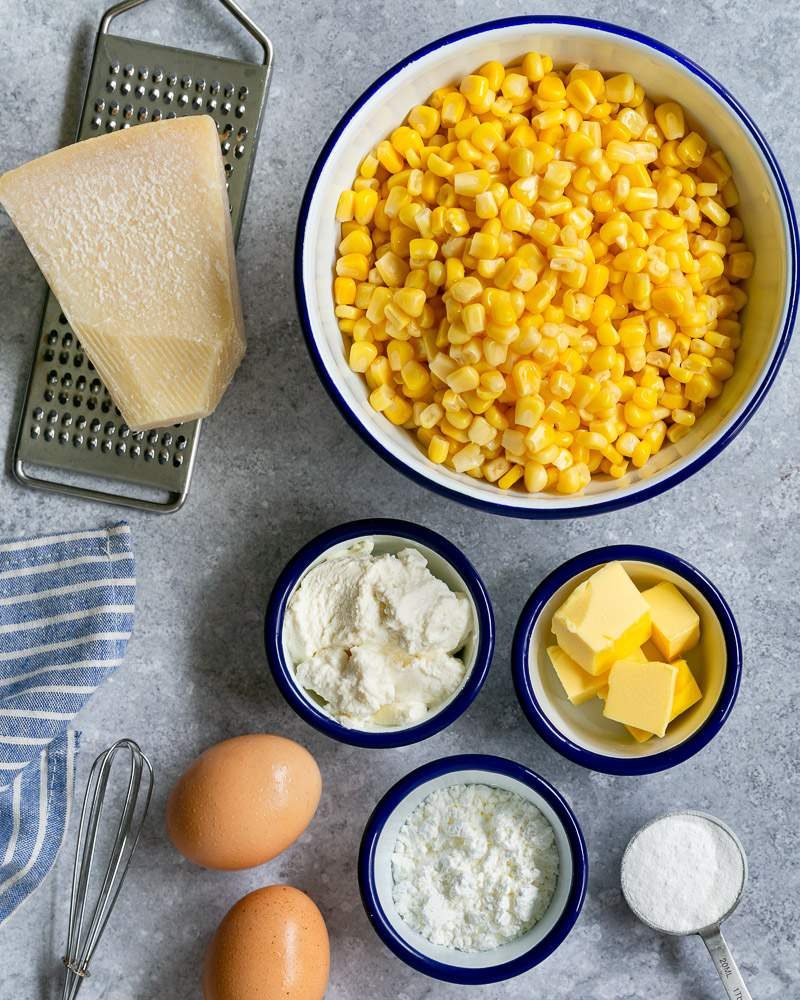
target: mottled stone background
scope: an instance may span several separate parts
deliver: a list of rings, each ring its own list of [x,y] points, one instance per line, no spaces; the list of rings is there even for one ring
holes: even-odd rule
[[[800,146],[796,125],[800,10],[796,3],[688,0],[593,4],[400,0],[287,3],[247,0],[246,8],[274,39],[276,56],[274,77],[239,250],[239,269],[250,344],[248,355],[220,410],[204,427],[193,493],[183,512],[164,518],[131,513],[139,574],[138,621],[125,666],[99,691],[79,721],[84,732],[81,780],[93,755],[119,735],[133,736],[151,754],[159,778],[153,812],[138,858],[82,995],[113,1000],[185,1000],[199,996],[198,973],[205,942],[228,907],[249,889],[287,880],[311,893],[326,916],[333,940],[331,1000],[454,1000],[467,992],[412,973],[381,945],[364,916],[357,892],[355,860],[363,823],[380,794],[411,767],[447,753],[478,750],[510,756],[539,771],[567,795],[582,822],[591,855],[590,891],[580,922],[564,945],[544,965],[516,981],[469,992],[486,1000],[624,1000],[709,1000],[723,995],[700,941],[660,938],[635,922],[621,899],[617,880],[621,851],[635,828],[658,811],[685,806],[709,810],[733,824],[748,850],[752,875],[741,907],[727,932],[754,998],[788,1000],[800,983],[797,684],[798,351],[795,344],[765,405],[732,446],[708,468],[671,492],[632,510],[573,522],[527,523],[476,513],[424,491],[385,465],[347,428],[316,379],[301,338],[292,295],[291,255],[300,196],[313,160],[335,122],[357,95],[395,59],[449,30],[500,15],[547,10],[591,15],[636,27],[678,48],[722,80],[748,108],[774,147],[792,189],[798,189]],[[732,718],[713,744],[689,762],[665,774],[628,780],[587,772],[550,751],[529,729],[514,698],[509,669],[510,640],[517,616],[535,583],[565,557],[615,541],[651,542],[685,556],[710,575],[729,598],[741,627],[746,659],[743,688]],[[272,583],[286,559],[318,530],[369,514],[412,518],[442,532],[463,547],[483,575],[495,604],[499,636],[493,670],[476,704],[450,730],[408,750],[372,754],[336,744],[307,727],[286,706],[266,673],[261,618]],[[238,874],[203,872],[177,857],[162,833],[164,799],[173,780],[195,754],[220,738],[255,730],[275,730],[304,742],[320,761],[326,788],[316,821],[298,843],[265,868]],[[4,0],[0,9],[4,95],[0,105],[0,169],[9,168],[72,139],[102,0]],[[0,932],[1,1000],[54,997],[65,930],[70,859],[66,850],[45,885]],[[43,280],[5,216],[0,221],[0,434],[10,444],[43,301]],[[153,3],[127,17],[131,35],[244,57],[253,51],[212,0]],[[56,527],[95,525],[116,517],[112,510],[21,489],[6,475],[0,481],[0,536]]]

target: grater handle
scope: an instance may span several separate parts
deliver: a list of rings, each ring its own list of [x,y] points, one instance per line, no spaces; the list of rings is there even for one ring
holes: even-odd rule
[[[270,65],[272,61],[273,49],[271,41],[248,16],[234,0],[218,0],[242,26],[258,43],[262,48],[264,55],[262,65]],[[122,14],[149,1],[147,0],[123,0],[108,9],[102,17],[99,30],[100,35],[107,34],[112,21]]]

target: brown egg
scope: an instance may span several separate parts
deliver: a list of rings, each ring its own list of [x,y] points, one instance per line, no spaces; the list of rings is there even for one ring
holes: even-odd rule
[[[297,839],[313,818],[321,795],[321,776],[315,760],[307,750],[293,741],[276,735],[255,734],[228,739],[208,749],[197,758],[177,781],[168,799],[166,813],[167,831],[176,849],[189,859],[207,868],[235,870],[256,866],[272,859]]]
[[[203,1000],[322,1000],[327,989],[329,972],[329,941],[325,922],[317,906],[304,892],[286,885],[273,885],[251,892],[232,907],[223,919],[206,952],[203,971]]]

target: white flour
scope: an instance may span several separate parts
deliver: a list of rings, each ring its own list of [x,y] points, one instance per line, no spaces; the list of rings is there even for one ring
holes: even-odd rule
[[[484,951],[509,942],[524,934],[543,916],[552,898],[558,875],[559,858],[552,827],[535,805],[516,793],[481,784],[458,784],[435,790],[422,801],[401,826],[392,857],[393,895],[400,916],[413,928],[433,943],[467,952]]]
[[[631,908],[649,923],[660,929],[677,933],[690,933],[718,922],[736,901],[744,879],[744,867],[738,847],[724,829],[704,817],[688,814],[676,814],[659,820],[645,828],[635,837],[624,858],[622,870],[623,892]]]

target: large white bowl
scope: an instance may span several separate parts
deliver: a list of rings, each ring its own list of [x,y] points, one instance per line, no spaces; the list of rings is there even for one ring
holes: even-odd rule
[[[457,32],[420,49],[384,74],[353,105],[333,131],[314,168],[301,207],[296,245],[295,278],[299,310],[310,353],[325,387],[351,425],[382,457],[418,482],[462,502],[507,515],[554,518],[607,511],[647,499],[690,476],[717,455],[730,442],[756,410],[771,386],[789,342],[797,308],[798,229],[786,184],[768,144],[740,104],[706,72],[678,52],[647,36],[600,21],[544,15],[494,21]],[[582,496],[530,495],[506,490],[430,463],[406,430],[396,427],[370,408],[364,377],[349,370],[333,307],[332,284],[338,229],[333,213],[339,193],[350,186],[363,157],[437,87],[455,81],[490,58],[508,63],[531,49],[550,53],[557,66],[585,62],[605,72],[631,72],[654,99],[677,99],[713,144],[723,148],[732,166],[740,196],[739,210],[757,265],[748,286],[750,300],[744,313],[744,334],[734,373],[723,391],[682,441],[662,449],[642,470],[633,470],[620,480],[593,480]]]

